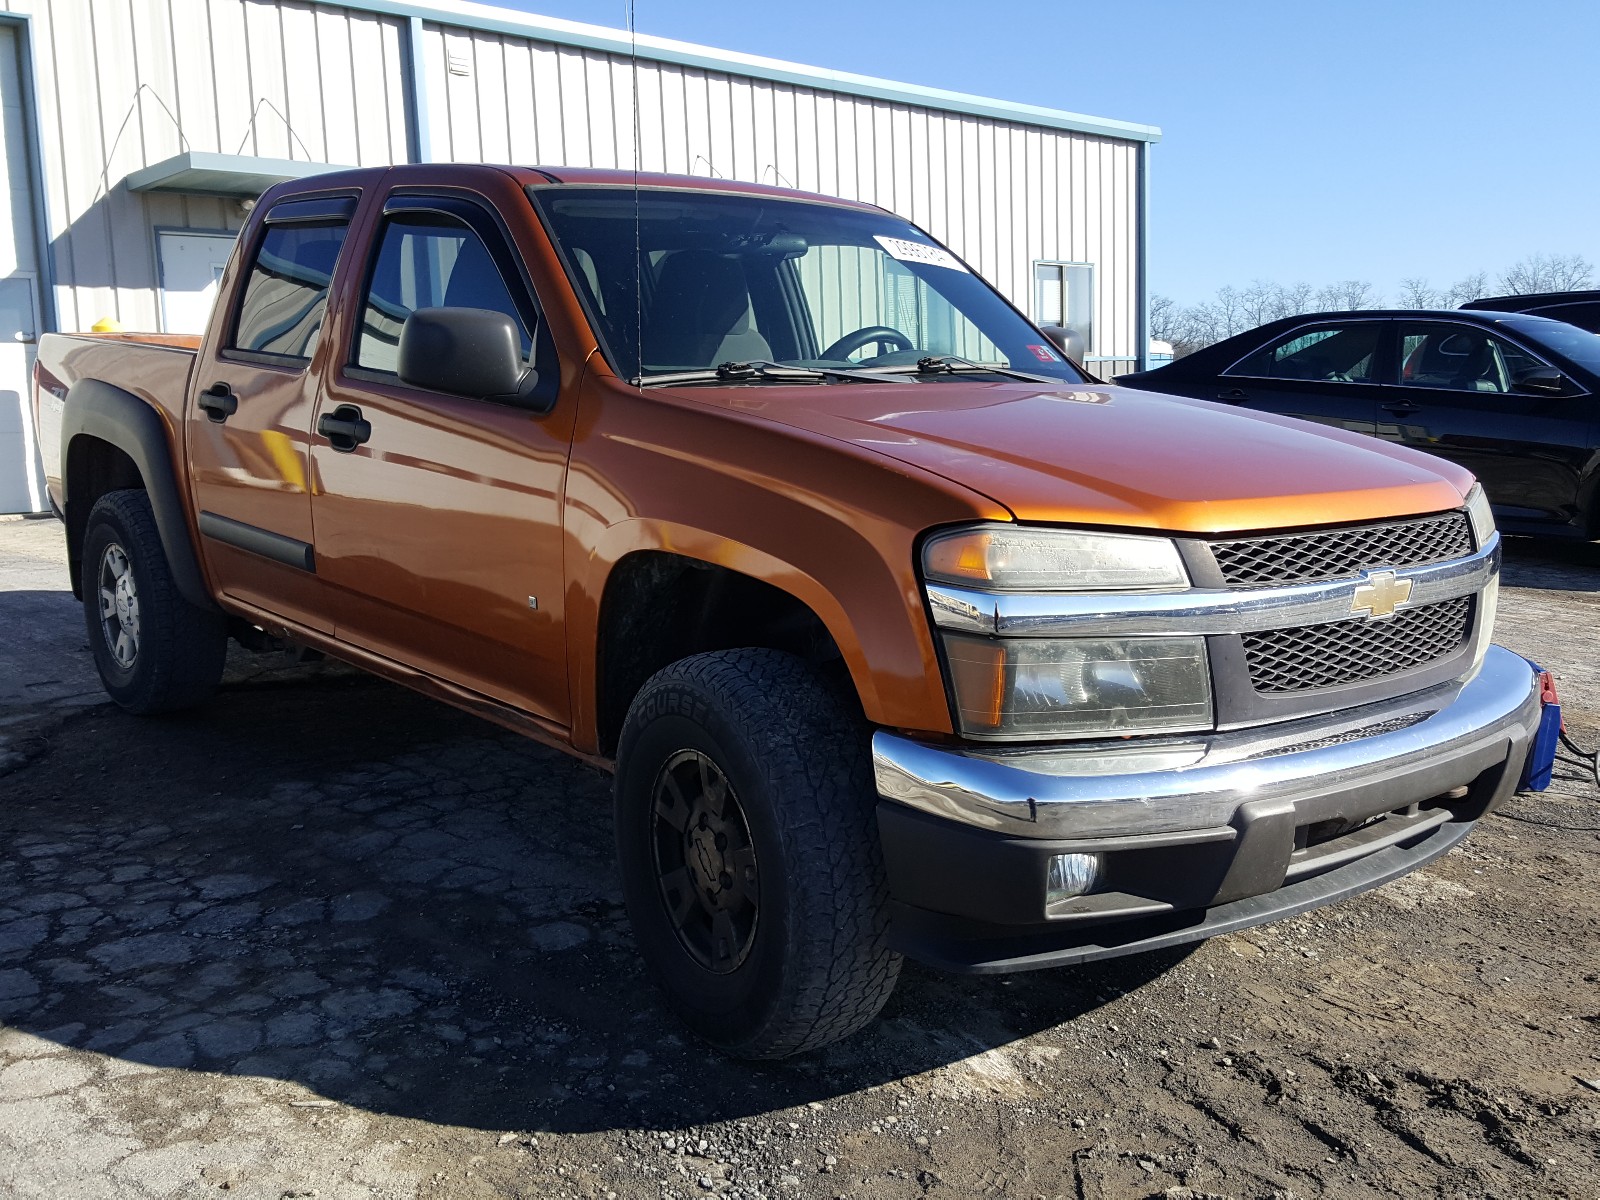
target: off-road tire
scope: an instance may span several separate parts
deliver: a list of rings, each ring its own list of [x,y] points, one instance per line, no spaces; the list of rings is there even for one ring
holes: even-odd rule
[[[222,675],[227,646],[226,620],[220,612],[203,610],[189,603],[176,588],[148,497],[142,489],[125,489],[108,492],[97,500],[87,519],[83,544],[82,591],[89,644],[106,692],[123,708],[140,716],[175,711],[199,705],[213,693]],[[137,648],[128,664],[119,662],[103,623],[101,594],[103,565],[108,547],[120,547],[135,582],[138,606]]]
[[[875,814],[876,796],[870,764],[870,733],[855,704],[804,661],[772,650],[746,649],[697,655],[672,664],[648,680],[630,707],[620,739],[615,792],[616,834],[625,898],[640,952],[675,1013],[701,1038],[733,1056],[756,1059],[780,1059],[836,1042],[871,1022],[893,991],[902,959],[888,947],[888,891]],[[744,817],[759,870],[757,914],[747,956],[731,970],[718,974],[695,959],[678,932],[658,881],[656,783],[673,757],[687,750],[710,758],[726,777]]]

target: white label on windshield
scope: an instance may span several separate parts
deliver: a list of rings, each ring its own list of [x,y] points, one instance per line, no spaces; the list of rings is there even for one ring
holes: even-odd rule
[[[897,260],[941,267],[967,273],[967,268],[949,252],[936,246],[874,234],[875,239],[886,252]]]

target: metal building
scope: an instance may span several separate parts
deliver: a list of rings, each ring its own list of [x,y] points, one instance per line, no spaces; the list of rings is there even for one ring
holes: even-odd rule
[[[10,186],[0,210],[0,512],[37,511],[45,505],[26,399],[33,343],[39,330],[83,330],[108,317],[127,329],[196,332],[205,324],[220,271],[253,198],[272,183],[340,166],[452,160],[630,167],[761,181],[870,201],[910,218],[947,243],[1040,323],[1067,323],[1085,335],[1090,366],[1106,374],[1131,369],[1145,343],[1145,197],[1155,128],[804,66],[616,31],[451,0],[0,0],[0,148]]]

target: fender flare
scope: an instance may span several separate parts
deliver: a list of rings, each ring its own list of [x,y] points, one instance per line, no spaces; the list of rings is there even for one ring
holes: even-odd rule
[[[153,511],[166,558],[178,590],[189,603],[205,610],[216,610],[197,557],[181,493],[166,424],[151,404],[124,390],[99,380],[85,379],[72,385],[65,399],[61,435],[61,472],[63,499],[70,532],[80,531],[88,512],[78,512],[73,496],[73,481],[69,473],[73,441],[82,435],[110,444],[130,457],[142,479]],[[80,545],[72,547],[74,593],[81,593]]]
[[[863,571],[848,571],[849,577],[862,588],[870,587],[875,603],[855,605],[805,567],[732,537],[668,519],[631,517],[602,531],[568,580],[569,596],[583,598],[567,609],[574,731],[581,744],[598,737],[599,688],[597,647],[605,593],[616,565],[635,552],[659,551],[726,569],[773,586],[813,612],[838,649],[869,721],[890,726],[949,732],[949,708],[930,628],[913,620],[906,605],[907,589],[881,558],[873,558],[878,576],[870,585]],[[872,558],[870,547],[863,541],[861,555]],[[875,619],[864,625],[859,618],[863,611]],[[857,601],[867,593],[852,591]],[[886,678],[897,686],[883,687]]]

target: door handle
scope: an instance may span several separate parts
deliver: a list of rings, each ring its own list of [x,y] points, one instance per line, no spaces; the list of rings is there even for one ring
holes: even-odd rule
[[[209,420],[218,423],[223,422],[237,410],[238,398],[227,382],[218,382],[200,393],[197,399],[198,406],[207,413]]]
[[[1247,401],[1251,396],[1244,390],[1236,387],[1219,393],[1216,398],[1220,401],[1229,402]]]
[[[1405,401],[1382,403],[1380,407],[1392,414],[1398,416],[1407,416],[1421,411],[1422,405]]]
[[[358,445],[370,440],[372,430],[369,422],[362,418],[361,410],[356,405],[340,405],[331,413],[320,416],[317,427],[318,432],[327,438],[333,449],[343,452],[353,452]]]

